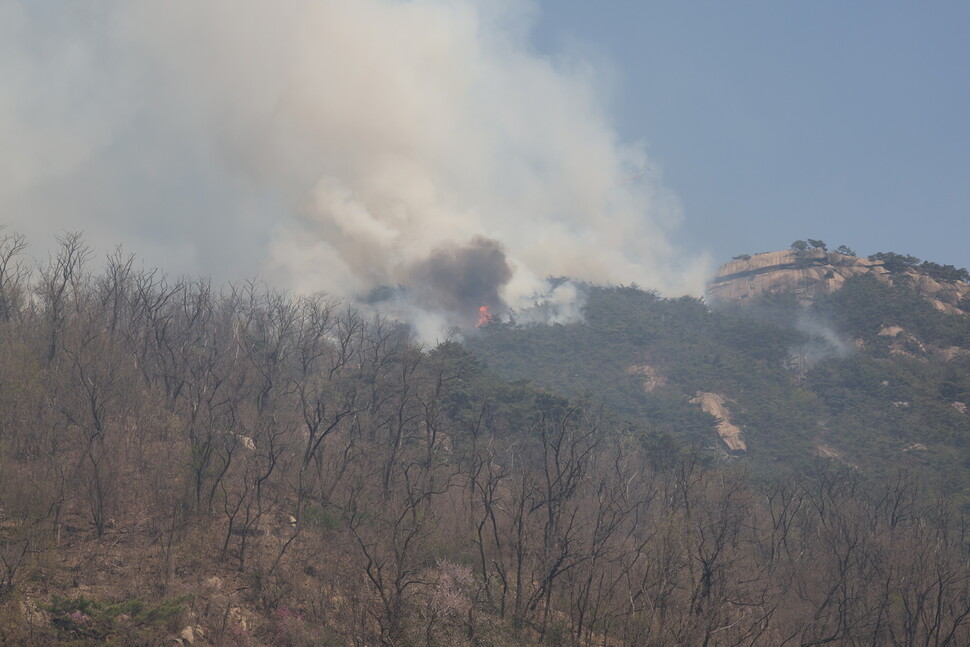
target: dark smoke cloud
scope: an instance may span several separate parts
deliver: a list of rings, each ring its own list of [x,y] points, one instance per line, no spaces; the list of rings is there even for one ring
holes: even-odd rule
[[[411,270],[409,280],[412,295],[420,304],[437,309],[442,309],[452,314],[456,321],[467,324],[476,321],[481,305],[488,305],[493,312],[504,310],[506,305],[500,293],[513,275],[513,269],[507,260],[504,248],[500,242],[477,235],[467,244],[437,248],[424,260],[416,264]]]

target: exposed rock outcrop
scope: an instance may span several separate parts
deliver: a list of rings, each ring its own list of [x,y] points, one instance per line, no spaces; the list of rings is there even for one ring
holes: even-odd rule
[[[815,447],[815,451],[816,455],[826,458],[838,460],[842,460],[842,454],[832,447],[824,443],[818,443]]]
[[[899,326],[883,326],[878,333],[879,336],[891,339],[890,352],[899,355],[918,358],[924,358],[928,355],[929,349],[926,344],[916,336],[907,332],[905,329]],[[934,349],[936,355],[945,355],[945,351]]]
[[[726,400],[725,396],[716,393],[698,392],[691,402],[699,405],[703,411],[717,418],[717,432],[731,452],[747,452],[746,444],[742,438],[742,429],[730,422],[730,414],[725,404]]]
[[[966,314],[960,306],[970,294],[970,285],[961,281],[938,280],[914,267],[895,272],[888,271],[882,261],[814,249],[799,252],[791,250],[764,253],[736,258],[722,266],[708,286],[707,295],[711,302],[742,302],[765,293],[793,293],[800,302],[808,303],[821,295],[837,291],[852,277],[869,273],[890,284],[904,280],[940,310],[949,313]]]

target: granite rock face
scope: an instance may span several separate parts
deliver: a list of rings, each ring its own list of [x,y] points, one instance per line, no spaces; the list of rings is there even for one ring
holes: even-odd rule
[[[911,267],[891,274],[882,261],[815,249],[799,252],[791,250],[764,253],[736,258],[721,267],[707,288],[707,299],[713,303],[743,302],[765,293],[793,293],[801,303],[809,303],[819,296],[837,291],[852,277],[864,274],[871,274],[890,284],[905,280],[922,294],[940,311],[958,314],[966,314],[960,306],[961,302],[970,295],[970,284],[959,281],[938,280]]]
[[[717,431],[722,440],[731,452],[738,453],[744,453],[748,450],[741,429],[731,422],[729,410],[726,406],[727,398],[722,394],[703,392],[698,392],[691,402],[697,404],[707,413],[715,417],[717,421]]]

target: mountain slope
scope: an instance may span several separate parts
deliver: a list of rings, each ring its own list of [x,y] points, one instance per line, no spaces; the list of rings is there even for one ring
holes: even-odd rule
[[[635,425],[731,455],[759,471],[804,470],[820,455],[877,475],[901,468],[950,479],[957,488],[970,494],[970,415],[970,320],[960,308],[970,288],[965,282],[934,277],[913,264],[898,268],[880,259],[861,259],[844,254],[777,252],[737,260],[725,266],[711,284],[711,305],[693,298],[668,299],[630,287],[590,287],[583,323],[547,328],[490,327],[467,346],[505,378],[530,380],[542,388],[603,401]],[[740,430],[724,436],[724,422]],[[706,405],[720,403],[719,413]]]

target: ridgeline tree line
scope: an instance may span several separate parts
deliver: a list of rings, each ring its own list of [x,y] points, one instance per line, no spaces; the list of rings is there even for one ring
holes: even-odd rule
[[[951,281],[970,282],[970,272],[965,268],[958,268],[949,264],[942,265],[931,261],[924,261],[912,255],[889,252],[879,252],[868,256],[870,260],[882,261],[885,268],[891,273],[901,273],[908,269],[914,269],[937,280]],[[811,250],[827,251],[827,246],[823,241],[815,239],[795,240],[789,248],[797,252],[805,252]],[[845,245],[840,245],[835,251],[840,254],[855,256],[855,250]],[[735,260],[743,257],[746,261],[751,255],[734,256]]]
[[[320,295],[293,297],[252,282],[215,289],[208,281],[166,277],[117,252],[96,273],[80,236],[64,236],[57,253],[37,268],[25,257],[23,238],[8,234],[0,239],[0,630],[9,644],[169,644],[185,623],[202,629],[196,643],[223,645],[737,645],[970,645],[970,579],[967,527],[960,510],[906,473],[874,483],[852,468],[822,461],[805,478],[754,478],[702,450],[681,446],[662,433],[625,424],[609,411],[501,380],[457,342],[426,349],[413,341],[406,327]]]

